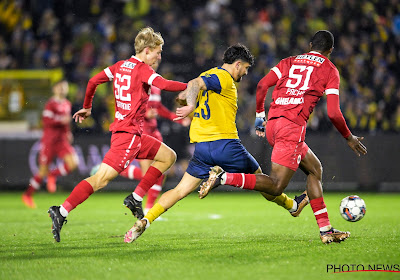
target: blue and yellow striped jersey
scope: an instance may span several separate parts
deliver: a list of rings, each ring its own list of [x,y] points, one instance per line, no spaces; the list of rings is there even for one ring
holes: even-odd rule
[[[190,128],[190,139],[192,143],[213,141],[223,139],[239,139],[236,125],[237,103],[237,89],[233,79],[229,72],[220,67],[216,67],[204,72],[200,76],[206,84],[207,90],[202,90],[198,93],[196,108],[194,111],[194,116]]]

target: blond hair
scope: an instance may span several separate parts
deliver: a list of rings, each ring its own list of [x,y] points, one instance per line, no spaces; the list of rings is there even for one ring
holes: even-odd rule
[[[148,47],[153,50],[155,48],[160,45],[164,45],[164,40],[159,32],[155,32],[151,27],[147,27],[142,29],[141,29],[135,39],[135,50],[136,54],[138,54],[142,52],[146,47]]]

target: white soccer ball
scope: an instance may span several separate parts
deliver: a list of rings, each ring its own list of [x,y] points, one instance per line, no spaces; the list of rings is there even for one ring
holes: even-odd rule
[[[361,220],[364,216],[366,212],[366,205],[363,199],[356,195],[346,196],[341,202],[340,207],[340,213],[342,217],[346,220],[351,222],[355,222]]]

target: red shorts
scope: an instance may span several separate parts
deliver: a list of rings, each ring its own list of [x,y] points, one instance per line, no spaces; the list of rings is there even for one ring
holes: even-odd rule
[[[136,159],[153,159],[157,153],[160,147],[162,142],[148,135],[141,135],[141,136],[128,133],[120,132],[112,133],[110,149],[106,154],[103,160],[103,162],[115,169],[119,174],[129,165],[132,160]]]
[[[301,161],[305,156],[309,148],[305,142],[306,126],[307,125],[301,126],[283,117],[280,118],[269,120],[266,126],[266,136],[269,143],[273,148],[271,157],[271,161],[296,171]]]
[[[42,141],[40,144],[39,163],[43,165],[48,165],[52,162],[55,157],[64,158],[66,155],[71,154],[75,154],[75,150],[69,142],[69,141],[65,140],[64,141],[54,142],[50,142]]]
[[[144,131],[142,135],[145,135],[143,134],[147,135],[151,136],[162,142],[163,142],[163,138],[162,135],[159,130],[149,131],[144,130]]]

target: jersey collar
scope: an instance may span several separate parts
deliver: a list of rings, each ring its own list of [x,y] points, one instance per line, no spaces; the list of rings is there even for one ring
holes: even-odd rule
[[[137,57],[133,55],[130,57],[133,58],[139,61],[140,62],[144,62],[142,60]]]
[[[233,76],[225,69],[221,67],[216,67],[219,69],[226,71],[232,78],[234,80]]]

